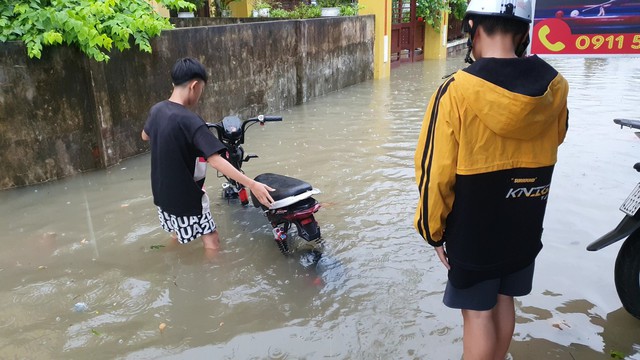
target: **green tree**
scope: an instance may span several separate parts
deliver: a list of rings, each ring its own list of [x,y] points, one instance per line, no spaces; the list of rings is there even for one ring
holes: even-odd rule
[[[442,12],[444,11],[452,13],[457,19],[462,19],[467,7],[467,0],[417,0],[416,13],[418,17],[422,17],[425,22],[437,31],[440,31],[440,26],[442,22]]]
[[[88,56],[98,61],[109,61],[108,53],[114,48],[122,51],[131,47],[132,42],[142,51],[151,52],[150,38],[158,36],[162,30],[173,28],[168,20],[155,12],[150,3],[145,0],[0,0],[0,42],[20,40],[25,43],[29,57],[40,58],[44,46],[48,46],[64,44],[77,47]],[[184,0],[157,0],[158,3],[172,9],[186,9],[195,10],[195,6]]]

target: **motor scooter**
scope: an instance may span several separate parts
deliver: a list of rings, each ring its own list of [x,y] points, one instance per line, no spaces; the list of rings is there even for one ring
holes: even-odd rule
[[[614,277],[617,292],[625,310],[640,320],[640,204],[640,183],[638,183],[619,209],[626,214],[617,227],[587,246],[588,251],[597,251],[616,242],[626,238],[618,253],[615,264]],[[614,122],[622,127],[628,127],[640,130],[640,120],[620,119],[615,119]],[[640,173],[640,163],[636,163],[633,168]],[[636,133],[640,138],[640,133]]]
[[[265,184],[276,190],[270,194],[275,202],[268,208],[263,205],[251,194],[251,199],[254,206],[262,210],[273,229],[274,239],[280,251],[285,255],[290,253],[289,234],[292,225],[296,226],[298,236],[311,243],[316,262],[321,255],[322,243],[320,228],[314,216],[321,206],[312,196],[318,194],[320,190],[312,187],[309,183],[292,177],[271,173],[257,175],[254,180]],[[227,116],[219,123],[207,123],[208,128],[213,129],[219,140],[226,146],[227,150],[223,156],[230,162],[233,167],[242,172],[242,164],[259,156],[252,154],[246,154],[242,146],[244,143],[246,130],[251,126],[258,123],[262,126],[267,122],[282,121],[282,117],[260,115],[243,121],[237,116]],[[226,200],[239,199],[241,204],[245,206],[249,204],[249,199],[246,188],[241,184],[230,178],[219,174],[218,177],[224,177],[226,182],[222,184],[222,195]]]

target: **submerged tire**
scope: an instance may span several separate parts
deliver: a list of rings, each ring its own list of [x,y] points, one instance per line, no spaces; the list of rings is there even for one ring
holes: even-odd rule
[[[628,237],[623,244],[618,254],[615,265],[615,284],[620,299],[626,311],[640,320],[640,233],[637,232]]]

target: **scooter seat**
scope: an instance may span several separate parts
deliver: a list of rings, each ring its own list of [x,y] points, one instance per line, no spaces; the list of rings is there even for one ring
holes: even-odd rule
[[[298,179],[282,175],[270,173],[264,173],[255,177],[255,181],[263,183],[276,190],[270,193],[275,202],[276,201],[298,195],[313,190],[312,186],[308,183]]]

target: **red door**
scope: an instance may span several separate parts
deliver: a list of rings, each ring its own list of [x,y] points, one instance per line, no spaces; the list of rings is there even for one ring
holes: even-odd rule
[[[424,22],[418,22],[416,14],[416,0],[393,0],[392,5],[392,21],[391,44],[391,58],[392,66],[405,62],[411,62],[423,60],[424,35]]]

